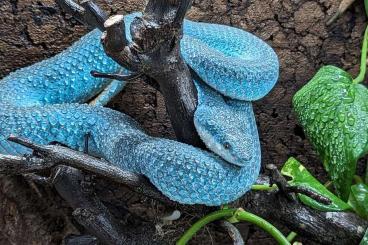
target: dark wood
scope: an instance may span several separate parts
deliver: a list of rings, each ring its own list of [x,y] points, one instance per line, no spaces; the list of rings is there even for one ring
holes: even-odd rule
[[[34,151],[34,157],[21,157],[0,155],[1,164],[0,167],[0,173],[21,173],[38,172],[46,170],[59,165],[63,165],[78,169],[104,177],[113,181],[130,187],[133,191],[154,199],[170,203],[169,199],[160,192],[142,175],[138,175],[128,171],[125,171],[104,160],[96,158],[87,154],[59,145],[49,145],[45,146],[33,143],[25,139],[20,138],[10,135],[9,140],[27,147]],[[67,170],[74,176],[81,174],[71,170]]]
[[[116,221],[105,206],[95,194],[93,188],[87,188],[84,186],[87,175],[80,173],[80,171],[74,168],[61,166],[56,169],[56,175],[53,179],[53,184],[60,195],[70,204],[74,211],[73,215],[76,219],[86,230],[90,234],[98,238],[98,240],[104,244],[111,245],[123,244],[131,241],[130,238],[126,235],[124,230],[121,230]]]
[[[243,245],[245,244],[241,234],[239,230],[236,227],[236,226],[231,223],[227,221],[220,221],[220,225],[223,229],[227,231],[231,239],[233,240],[233,244],[236,245]]]
[[[102,28],[99,20],[105,19],[105,13],[96,5],[91,1],[86,2],[93,7],[83,9],[75,8],[75,4],[69,3],[70,0],[60,4],[66,11],[72,14],[76,14],[77,19],[89,26],[99,28],[105,31],[101,38],[106,54],[108,55],[119,64],[133,72],[143,74],[155,80],[159,86],[165,100],[166,106],[177,140],[198,147],[204,147],[195,128],[193,119],[197,104],[197,92],[192,79],[190,71],[180,54],[180,42],[182,35],[182,25],[185,14],[191,5],[191,0],[180,0],[174,1],[170,4],[161,0],[150,0],[145,9],[142,17],[135,18],[130,28],[132,38],[132,42],[128,43],[125,34],[125,26],[123,16],[119,15],[112,16],[106,20]]]
[[[265,166],[270,173],[271,184],[275,184],[277,185],[279,190],[291,201],[296,201],[297,199],[295,195],[297,193],[306,195],[319,202],[323,204],[327,205],[331,204],[331,200],[328,198],[317,193],[311,189],[305,187],[299,186],[292,186],[288,184],[286,180],[282,175],[280,171],[278,171],[277,166],[273,164],[269,164]]]
[[[276,192],[251,192],[246,200],[247,202],[242,201],[243,205],[242,206],[248,211],[256,214],[267,220],[277,222],[286,226],[291,230],[313,241],[323,244],[359,244],[368,226],[368,222],[360,218],[355,214],[347,212],[320,212],[306,207],[297,202],[292,202],[283,196]]]
[[[186,12],[190,5],[191,1],[178,1],[171,5],[166,4],[165,1],[151,0],[148,3],[142,17],[136,18],[131,25],[132,42],[124,47],[117,48],[110,43],[122,43],[116,32],[110,31],[113,29],[120,29],[124,24],[122,19],[117,18],[116,27],[109,22],[109,29],[102,38],[106,53],[118,63],[133,71],[140,72],[154,79],[158,84],[165,100],[168,113],[177,138],[179,141],[196,146],[203,146],[194,126],[193,119],[197,104],[197,92],[192,79],[190,71],[180,54],[180,40],[182,36],[182,22]],[[122,32],[120,35],[125,36]]]

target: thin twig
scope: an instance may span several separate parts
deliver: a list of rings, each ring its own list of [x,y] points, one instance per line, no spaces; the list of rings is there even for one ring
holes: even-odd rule
[[[296,196],[288,191],[287,188],[289,185],[286,180],[278,170],[276,166],[273,164],[268,164],[267,166],[266,164],[266,169],[269,170],[270,174],[270,181],[271,181],[270,185],[275,184],[276,184],[279,189],[279,191],[285,195],[289,200],[293,201],[297,201],[297,200]]]
[[[100,78],[114,79],[114,80],[130,82],[135,80],[143,78],[145,76],[141,73],[134,73],[126,75],[120,74],[102,73],[94,70],[90,72],[93,77]]]
[[[280,191],[282,193],[290,200],[295,201],[297,200],[295,195],[293,194],[303,194],[323,204],[328,205],[332,203],[332,202],[329,198],[322,195],[309,188],[298,186],[291,186],[278,170],[276,166],[272,164],[269,164],[265,167],[270,171],[271,177],[271,184],[275,183]]]
[[[230,237],[233,241],[233,245],[244,245],[244,241],[240,232],[237,228],[236,226],[229,222],[224,220],[219,222],[221,227],[226,230]]]
[[[106,237],[100,237],[100,240],[104,241],[108,241],[108,244],[114,245],[121,244],[130,244],[133,242],[127,238],[123,240],[120,234],[114,233],[115,229],[112,225],[110,220],[106,220],[104,213],[98,212],[94,209],[82,208],[77,208],[73,213],[73,217],[77,220],[79,224],[83,225],[85,227],[89,227],[88,233],[94,234],[98,233],[101,234],[105,234]]]
[[[18,171],[22,170],[25,172],[29,172],[34,169],[41,170],[57,165],[64,165],[76,168],[105,177],[118,183],[128,186],[134,191],[157,200],[162,200],[170,203],[169,199],[156,189],[144,176],[125,171],[105,161],[60,145],[49,145],[45,146],[36,144],[28,140],[16,137],[17,136],[10,136],[9,140],[34,150],[37,157],[34,156],[29,158],[2,156],[1,154],[0,157],[13,160],[10,162],[19,166]],[[46,159],[53,164],[42,165],[45,161]],[[36,167],[28,163],[28,159],[33,163],[37,163]]]
[[[71,0],[57,0],[57,3],[61,6],[64,11],[68,13],[74,17],[80,22],[85,25],[94,28],[99,28],[102,32],[104,29],[104,23],[107,18],[107,16],[97,5],[93,3],[94,2],[89,0],[81,2],[81,5],[77,4],[75,1]]]
[[[288,185],[286,188],[286,192],[292,193],[303,194],[319,202],[320,203],[327,205],[329,205],[333,202],[330,199],[317,193],[310,189],[302,186],[292,186]]]

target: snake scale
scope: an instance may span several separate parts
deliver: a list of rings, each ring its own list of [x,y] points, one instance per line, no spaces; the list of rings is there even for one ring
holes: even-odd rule
[[[272,89],[278,77],[279,68],[278,59],[272,48],[256,37],[242,30],[221,25],[195,22],[184,20],[184,35],[181,41],[181,53],[187,63],[200,77],[203,81],[195,81],[199,100],[194,119],[196,128],[202,140],[212,152],[205,151],[176,141],[148,136],[133,119],[124,114],[104,107],[85,104],[111,85],[108,80],[95,78],[90,75],[91,69],[109,73],[114,72],[120,68],[105,54],[100,43],[101,32],[97,30],[88,33],[72,46],[56,56],[9,74],[0,81],[0,153],[17,155],[28,153],[26,148],[5,140],[11,134],[24,137],[41,144],[57,141],[77,150],[83,150],[85,134],[90,133],[89,146],[91,154],[104,158],[122,169],[145,175],[161,191],[172,200],[187,204],[219,205],[233,201],[249,190],[259,174],[261,158],[259,139],[251,102],[264,96]],[[137,13],[125,16],[127,30]]]

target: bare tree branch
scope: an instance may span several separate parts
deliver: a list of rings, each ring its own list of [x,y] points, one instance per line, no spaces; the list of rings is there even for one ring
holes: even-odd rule
[[[104,22],[106,21],[107,17],[107,16],[93,1],[87,0],[82,1],[80,5],[78,4],[73,0],[56,0],[59,5],[61,6],[64,11],[68,13],[74,17],[80,22],[83,24],[92,28],[99,28],[102,32],[104,29]]]
[[[120,229],[117,221],[113,217],[105,206],[96,195],[93,188],[87,188],[86,186],[87,176],[83,174],[78,170],[74,168],[63,166],[57,167],[56,175],[53,182],[55,188],[58,192],[71,206],[74,210],[73,214],[76,219],[89,233],[98,238],[101,243],[111,245],[122,244],[125,242],[130,240],[130,234],[124,230]]]
[[[270,175],[270,180],[271,184],[275,183],[278,187],[281,192],[290,200],[295,201],[293,202],[297,201],[295,194],[303,194],[323,204],[327,205],[331,204],[332,201],[328,198],[310,189],[300,186],[293,186],[289,185],[287,181],[277,168],[276,166],[272,164],[268,164],[265,168],[269,170],[271,177]]]
[[[247,199],[242,199],[240,203],[242,207],[248,211],[256,214],[267,220],[281,224],[311,240],[324,244],[359,244],[368,226],[368,222],[360,218],[355,214],[347,212],[322,212],[307,207],[298,202],[292,202],[283,195],[275,191],[269,192],[251,192]]]
[[[220,226],[225,230],[226,230],[232,240],[234,245],[244,245],[244,241],[241,234],[237,228],[236,226],[235,226],[231,223],[227,221],[220,221]]]
[[[103,31],[104,23],[107,19],[107,14],[101,9],[91,0],[83,0],[82,2],[81,0],[81,5],[84,9],[85,11],[84,20],[89,26],[93,26],[98,28]]]
[[[34,169],[38,171],[57,165],[64,165],[83,170],[90,173],[93,173],[129,187],[134,191],[146,196],[159,200],[170,202],[169,199],[156,189],[144,176],[125,171],[105,161],[72,149],[58,145],[49,145],[45,146],[36,144],[24,139],[13,136],[9,136],[9,140],[11,141],[27,147],[35,151],[35,156],[27,158],[21,157],[4,156],[0,155],[1,158],[7,159],[4,166],[7,171],[10,171],[9,165],[14,164],[14,166],[19,166],[14,173],[26,173],[30,172]],[[51,162],[54,164],[47,164],[42,168],[42,162]],[[0,168],[0,172],[4,171],[3,168],[3,162],[1,162]],[[32,163],[38,163],[34,167]],[[30,163],[26,162],[30,159]]]
[[[6,155],[0,155],[0,174],[29,173],[37,172],[46,169],[53,167],[54,165],[53,163],[49,163],[42,159],[36,158],[25,157],[21,157]]]
[[[104,24],[103,30],[107,30],[102,36],[102,41],[106,53],[119,64],[133,72],[142,73],[153,79],[157,82],[164,97],[168,113],[178,140],[188,144],[200,147],[204,146],[197,133],[195,128],[193,119],[195,110],[197,105],[197,92],[192,79],[190,71],[180,54],[180,40],[182,36],[182,23],[186,12],[189,8],[191,4],[191,0],[174,0],[169,3],[163,0],[150,0],[147,5],[142,17],[136,17],[131,24],[132,43],[128,43],[125,36],[124,21],[121,15],[110,17]],[[87,1],[89,5],[93,5],[93,8],[79,7],[70,0],[58,0],[64,8],[66,12],[73,14],[82,22],[93,27],[100,27],[100,22],[94,20],[102,20],[104,13],[91,1]]]
[[[127,45],[128,47],[128,41],[126,38],[124,19],[124,15],[116,15],[107,19],[104,24],[106,35],[103,40],[104,40],[104,44],[105,48],[113,53],[117,53],[123,51],[123,50]]]

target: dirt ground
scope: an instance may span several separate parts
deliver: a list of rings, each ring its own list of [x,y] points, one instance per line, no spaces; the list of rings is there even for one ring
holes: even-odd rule
[[[325,181],[325,174],[321,164],[298,123],[292,110],[291,99],[295,92],[305,84],[322,65],[329,64],[340,66],[355,75],[358,73],[361,41],[366,22],[363,11],[363,1],[357,1],[340,19],[330,26],[326,26],[326,22],[335,12],[340,1],[330,0],[195,0],[193,6],[188,14],[188,18],[203,21],[230,25],[242,28],[257,35],[268,42],[276,51],[280,59],[281,71],[279,82],[268,96],[255,103],[255,111],[261,139],[263,164],[272,163],[280,166],[291,156],[296,157],[316,176]],[[69,16],[63,15],[54,0],[0,0],[0,78],[10,72],[49,57],[63,50],[74,41],[87,32],[85,28]],[[0,182],[0,244],[59,244],[67,234],[78,233],[78,227],[70,216],[71,211],[66,204],[55,192],[52,188],[44,187],[39,194],[21,177],[1,177]],[[153,135],[174,138],[173,132],[166,113],[163,99],[159,93],[141,82],[137,82],[128,85],[122,94],[109,105],[134,117]],[[95,1],[111,13],[127,13],[142,9],[145,3],[141,0],[109,1]],[[127,200],[129,210],[134,210],[138,213],[150,216],[161,212],[164,208],[153,202],[126,195],[122,198]],[[201,239],[197,239],[194,243],[212,244],[226,244],[226,235],[210,227],[201,234]],[[160,225],[156,227],[163,234],[175,237],[187,227],[194,217],[188,216],[176,229]],[[250,235],[249,244],[272,244],[272,239],[252,227],[248,231]],[[244,232],[248,230],[248,226],[242,224]],[[152,212],[144,211],[148,205]]]

